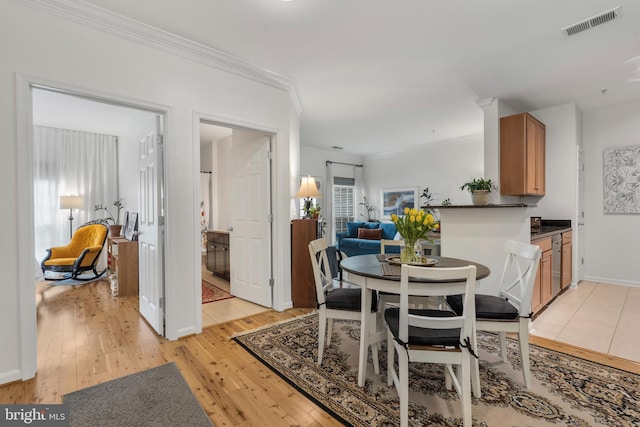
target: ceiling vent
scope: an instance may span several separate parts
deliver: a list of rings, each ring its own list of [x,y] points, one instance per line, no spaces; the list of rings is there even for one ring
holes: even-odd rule
[[[620,14],[620,7],[617,7],[610,10],[604,12],[571,25],[561,29],[568,35],[566,36],[571,36],[581,32],[592,28],[605,23],[619,18]]]

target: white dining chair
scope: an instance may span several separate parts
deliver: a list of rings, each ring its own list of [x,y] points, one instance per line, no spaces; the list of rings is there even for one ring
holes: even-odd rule
[[[539,246],[508,240],[505,245],[506,260],[501,278],[499,296],[476,294],[475,298],[476,316],[476,327],[478,331],[498,332],[500,341],[500,351],[503,362],[507,363],[506,332],[517,333],[518,337],[525,386],[530,389],[531,383],[529,348],[529,333],[528,329],[531,317],[531,303],[541,252]],[[458,296],[447,297],[447,302],[454,312],[459,313],[463,311],[462,299]]]
[[[327,241],[325,237],[311,241],[308,245],[313,271],[316,289],[317,307],[319,318],[318,349],[317,363],[322,364],[325,342],[325,336],[327,336],[327,345],[330,344],[332,332],[333,319],[361,320],[361,288],[352,283],[332,277],[330,265],[327,255]],[[372,297],[372,303],[370,310],[371,331],[376,331],[377,299]],[[375,373],[379,373],[378,345],[371,346]]]
[[[401,268],[400,295],[400,306],[385,309],[384,315],[387,331],[388,384],[395,386],[399,396],[401,427],[408,427],[409,373],[409,362],[436,363],[445,365],[445,387],[450,390],[453,385],[461,399],[463,426],[472,425],[471,392],[472,386],[474,396],[480,397],[479,373],[477,359],[477,346],[474,327],[475,317],[474,301],[476,278],[476,267],[472,265],[454,268],[426,268],[403,264]],[[409,309],[409,295],[445,297],[451,295],[462,295],[464,299],[464,311],[459,315],[449,310],[417,309]],[[409,279],[411,278],[436,280],[441,282],[422,282]],[[398,371],[395,370],[395,353],[398,359]]]

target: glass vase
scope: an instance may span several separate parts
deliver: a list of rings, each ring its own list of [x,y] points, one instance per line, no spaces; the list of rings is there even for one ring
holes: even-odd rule
[[[420,261],[419,255],[417,253],[415,248],[417,241],[409,241],[405,240],[405,245],[402,249],[400,255],[400,263],[415,263]]]

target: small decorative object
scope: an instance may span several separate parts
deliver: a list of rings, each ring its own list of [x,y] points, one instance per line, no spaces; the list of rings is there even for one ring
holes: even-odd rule
[[[321,209],[319,205],[315,204],[308,209],[308,213],[309,217],[315,219],[319,218],[320,212]]]
[[[113,215],[105,205],[99,204],[94,206],[94,211],[104,211],[105,215],[103,219],[108,223],[110,223],[109,227],[110,235],[113,237],[119,237],[122,227],[120,223],[120,212],[124,207],[124,206],[121,200],[117,200],[112,203],[116,210],[116,214],[115,219]]]
[[[138,219],[138,213],[134,212],[130,212],[128,221],[124,236],[127,239],[131,241],[137,241]]]
[[[375,221],[374,215],[375,207],[369,203],[367,198],[365,195],[363,198],[363,202],[361,202],[358,204],[364,206],[364,207],[367,212],[367,222],[371,222]],[[361,214],[362,217],[365,214]]]
[[[450,198],[446,198],[446,199],[442,201],[442,206],[451,206],[452,204],[450,200]]]
[[[423,210],[405,208],[403,217],[395,214],[391,214],[391,220],[395,225],[397,230],[404,239],[405,244],[400,254],[400,259],[402,263],[416,263],[421,261],[421,253],[415,249],[420,239],[426,239],[426,234],[434,228],[435,221],[432,214],[427,213]]]
[[[472,203],[475,205],[484,205],[488,204],[489,199],[489,195],[492,190],[497,190],[497,186],[493,183],[491,179],[478,178],[478,179],[475,178],[470,181],[464,184],[459,188],[462,190],[467,189],[471,193],[472,197]]]

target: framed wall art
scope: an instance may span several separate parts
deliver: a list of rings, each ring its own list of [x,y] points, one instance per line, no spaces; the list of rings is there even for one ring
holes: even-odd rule
[[[128,216],[128,220],[124,234],[125,238],[131,241],[137,241],[138,219],[138,213],[134,212],[130,212]]]
[[[416,207],[418,199],[418,187],[406,187],[400,188],[385,189],[381,190],[382,210],[382,219],[389,219],[392,214],[403,215],[405,207],[412,208]]]
[[[603,169],[604,179],[604,193],[603,204],[605,214],[640,214],[640,145],[635,146],[630,146],[604,149],[604,165]]]

